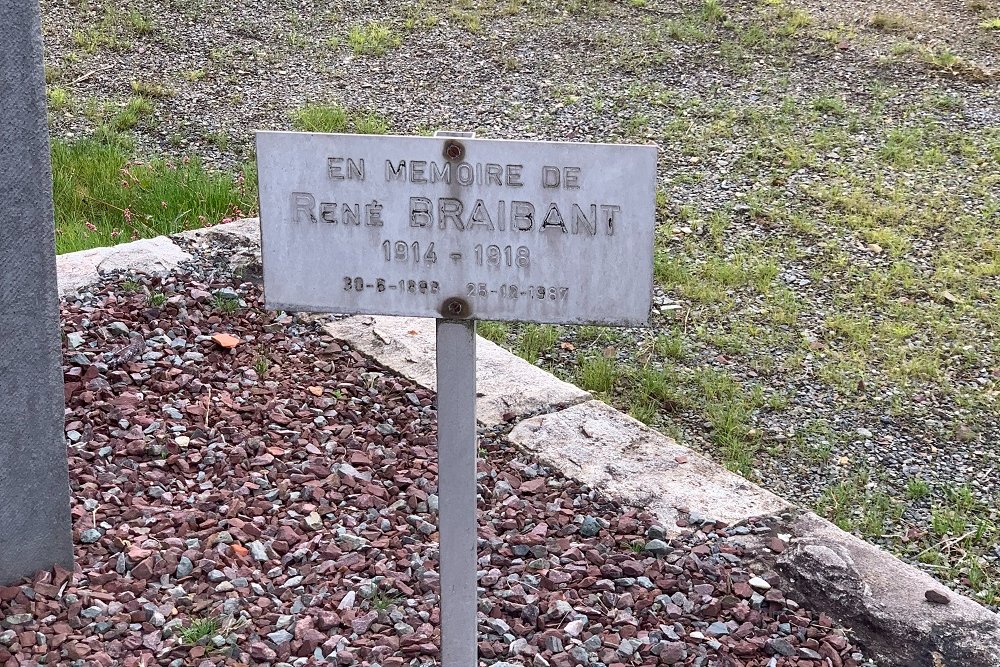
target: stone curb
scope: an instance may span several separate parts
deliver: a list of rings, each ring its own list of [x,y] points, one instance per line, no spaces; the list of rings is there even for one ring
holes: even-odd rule
[[[477,420],[485,426],[494,426],[528,415],[590,400],[590,393],[558,379],[545,371],[485,339],[477,337]],[[435,343],[435,321],[431,319],[381,316],[356,316],[323,325],[331,335],[350,344],[352,348],[377,360],[380,364],[390,368],[430,390],[436,390]]]
[[[517,424],[508,436],[511,441],[567,475],[632,505],[642,506],[656,513],[668,534],[677,535],[683,530],[677,526],[678,518],[684,518],[695,524],[703,517],[734,524],[749,517],[777,513],[791,508],[786,501],[703,457],[627,415],[600,401],[591,401],[561,411],[532,417]]]
[[[776,568],[787,588],[796,592],[801,600],[818,601],[822,610],[853,631],[872,658],[882,665],[917,667],[1000,667],[1000,617],[969,598],[956,594],[922,571],[903,562],[879,548],[846,532],[811,512],[804,512],[784,526],[791,536],[789,548],[776,558]],[[938,593],[945,604],[930,602],[926,596],[928,590]]]
[[[561,472],[624,502],[649,508],[673,531],[678,517],[714,519],[733,524],[756,516],[781,514],[792,519],[771,519],[787,535],[788,546],[779,556],[751,537],[745,543],[782,576],[785,593],[810,604],[855,631],[872,657],[885,667],[1000,667],[1000,617],[968,598],[948,591],[948,604],[933,604],[924,597],[927,590],[943,591],[944,587],[925,573],[809,512],[795,510],[793,505],[603,403],[590,400],[590,395],[486,340],[478,338],[477,419],[486,426],[514,423],[509,440]],[[357,316],[325,324],[327,331],[387,367],[432,390],[435,385],[434,322],[429,319]],[[87,286],[114,269],[162,275],[192,257],[165,236],[60,256],[57,263],[61,296]],[[186,242],[226,244],[238,255],[259,263],[259,221],[250,219],[177,235]]]
[[[169,237],[155,237],[109,247],[95,248],[57,256],[57,282],[60,296],[66,296],[99,281],[103,275],[116,271],[126,271],[154,275],[165,275],[176,269],[180,263],[192,259],[191,255],[181,249]]]

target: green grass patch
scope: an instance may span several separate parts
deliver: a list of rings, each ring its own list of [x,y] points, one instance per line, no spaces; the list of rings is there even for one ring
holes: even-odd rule
[[[376,21],[371,21],[363,25],[356,25],[351,28],[348,34],[348,42],[355,54],[380,56],[392,49],[399,47],[402,42],[401,37],[394,31],[392,27],[384,23]]]
[[[907,32],[911,30],[913,26],[913,21],[903,15],[888,13],[877,13],[870,19],[869,24],[877,30],[885,32]]]
[[[372,134],[377,135],[386,134],[389,130],[389,123],[385,118],[373,112],[357,112],[349,110],[339,105],[311,104],[294,111],[292,115],[293,126],[299,130],[311,132]]]
[[[599,354],[589,353],[582,356],[580,363],[579,378],[580,385],[586,390],[602,394],[610,392],[619,376],[616,359]]]
[[[182,231],[252,214],[257,207],[256,178],[252,166],[236,173],[213,171],[203,166],[199,159],[135,161],[129,143],[118,136],[107,140],[87,139],[71,142],[56,140],[52,145],[53,189],[56,226],[56,250],[61,253]]]
[[[490,341],[499,344],[505,344],[510,333],[510,328],[508,324],[504,322],[494,321],[478,321],[476,324],[477,334]]]
[[[178,634],[183,644],[189,645],[193,645],[204,639],[210,638],[219,632],[221,625],[220,620],[215,617],[206,617],[204,618],[194,618],[190,619],[187,625],[181,628]]]
[[[526,325],[518,337],[517,346],[517,354],[531,363],[535,363],[546,353],[552,350],[559,337],[560,333],[558,328],[550,325]]]

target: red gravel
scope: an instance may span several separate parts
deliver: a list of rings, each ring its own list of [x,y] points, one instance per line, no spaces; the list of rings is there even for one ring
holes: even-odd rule
[[[91,298],[64,304],[65,373],[76,570],[41,573],[21,586],[0,587],[0,665],[188,665],[308,663],[393,667],[436,664],[439,644],[436,559],[436,463],[433,395],[341,346],[309,321],[263,311],[257,286],[239,286],[241,305],[190,275],[165,280],[108,284]],[[484,664],[543,665],[659,665],[853,667],[860,656],[830,620],[789,602],[775,588],[762,595],[747,584],[752,575],[721,524],[702,525],[653,554],[642,547],[658,534],[650,515],[621,506],[545,469],[495,435],[484,437],[480,473],[480,654]],[[239,344],[225,339],[211,340],[218,332],[236,336]]]

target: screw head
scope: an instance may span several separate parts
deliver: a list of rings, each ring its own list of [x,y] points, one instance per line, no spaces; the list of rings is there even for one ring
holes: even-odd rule
[[[445,300],[442,304],[440,311],[445,318],[466,319],[471,315],[471,307],[469,303],[462,298],[454,297]]]
[[[444,147],[444,156],[449,160],[454,161],[461,160],[465,154],[465,149],[462,143],[452,139],[446,141]]]

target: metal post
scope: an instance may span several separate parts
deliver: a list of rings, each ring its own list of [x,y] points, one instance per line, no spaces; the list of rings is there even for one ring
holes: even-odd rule
[[[439,510],[442,667],[473,667],[477,666],[477,538],[476,465],[477,451],[476,428],[476,343],[475,320],[458,320],[438,319],[436,333],[437,394],[438,408],[438,484]]]

